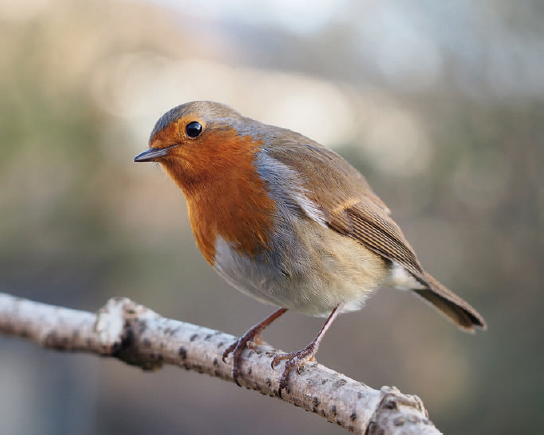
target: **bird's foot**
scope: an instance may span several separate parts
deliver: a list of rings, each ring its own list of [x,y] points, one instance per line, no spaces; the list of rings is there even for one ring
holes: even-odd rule
[[[285,367],[279,382],[278,395],[280,398],[282,395],[282,390],[286,390],[289,394],[288,382],[289,374],[294,367],[299,375],[301,370],[305,363],[311,361],[311,362],[315,361],[315,354],[317,351],[316,343],[313,341],[305,348],[294,352],[276,355],[273,359],[271,364],[272,368],[279,364],[282,360],[286,360]]]
[[[238,380],[241,371],[240,369],[241,357],[243,352],[248,344],[249,342],[252,346],[250,347],[254,349],[254,345],[260,345],[265,344],[261,338],[261,332],[275,320],[288,310],[285,308],[280,308],[259,323],[250,328],[246,333],[225,350],[222,356],[223,362],[226,362],[227,357],[232,353],[233,359],[233,366],[232,371],[233,379],[238,386],[241,386]]]
[[[238,380],[240,371],[240,363],[242,354],[248,344],[262,345],[264,343],[261,337],[260,330],[259,328],[252,328],[228,347],[224,352],[221,359],[226,363],[226,360],[231,353],[233,358],[233,366],[232,371],[234,382],[239,386],[241,386]]]

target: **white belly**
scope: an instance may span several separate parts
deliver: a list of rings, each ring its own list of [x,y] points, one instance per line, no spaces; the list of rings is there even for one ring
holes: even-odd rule
[[[343,311],[351,311],[361,308],[365,300],[388,275],[387,267],[382,259],[369,251],[357,242],[334,231],[310,219],[302,217],[284,225],[275,232],[280,235],[273,238],[270,252],[251,258],[241,254],[220,237],[216,240],[215,268],[228,282],[243,292],[267,303],[315,316],[327,316],[337,305],[344,304]]]

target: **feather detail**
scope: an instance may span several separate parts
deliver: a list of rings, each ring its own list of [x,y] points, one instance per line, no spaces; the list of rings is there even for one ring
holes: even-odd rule
[[[248,256],[253,257],[268,248],[273,227],[275,205],[267,193],[265,182],[260,178],[256,170],[255,161],[259,143],[250,136],[240,137],[235,129],[223,129],[209,132],[207,141],[196,145],[189,144],[176,148],[169,158],[183,163],[174,165],[167,159],[161,162],[166,171],[182,189],[186,197],[191,225],[197,245],[208,262],[213,265],[214,261],[216,241],[218,237],[231,244],[235,250]]]
[[[389,209],[374,193],[362,175],[339,155],[313,142],[307,145],[288,141],[270,152],[275,158],[294,168],[305,182],[309,197],[322,209],[327,218],[327,224],[332,230],[355,240],[368,249],[390,262],[390,269],[394,264],[399,265],[415,278],[419,284],[410,289],[429,302],[462,329],[468,331],[473,331],[475,327],[486,329],[485,321],[470,305],[445,287],[424,271],[413,250],[399,227],[389,215]],[[395,281],[389,282],[395,286]]]

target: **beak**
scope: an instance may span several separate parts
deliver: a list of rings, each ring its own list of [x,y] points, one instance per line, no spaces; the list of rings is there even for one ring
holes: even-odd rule
[[[144,162],[155,161],[162,157],[168,155],[170,147],[166,148],[151,148],[139,154],[134,158],[134,162]]]

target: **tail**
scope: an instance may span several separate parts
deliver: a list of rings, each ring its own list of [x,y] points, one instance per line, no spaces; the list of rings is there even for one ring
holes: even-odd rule
[[[417,289],[413,290],[416,294],[432,304],[442,313],[457,325],[461,329],[467,332],[474,332],[475,327],[485,330],[487,327],[486,322],[480,314],[466,302],[445,287],[429,274],[425,273],[426,280],[429,285],[428,289]]]

